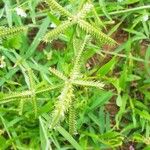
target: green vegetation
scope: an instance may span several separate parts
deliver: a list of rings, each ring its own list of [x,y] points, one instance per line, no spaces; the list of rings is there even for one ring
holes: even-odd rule
[[[118,150],[130,149],[131,150],[149,150],[150,148],[150,58],[150,0],[100,0],[96,1],[88,0],[64,0],[60,1],[52,0],[1,0],[0,5],[0,88],[0,150],[50,150],[54,149],[63,150],[103,150],[107,149]]]

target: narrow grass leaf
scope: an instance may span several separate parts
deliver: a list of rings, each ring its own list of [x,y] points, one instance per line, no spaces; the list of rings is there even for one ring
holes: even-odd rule
[[[41,41],[44,34],[46,33],[48,25],[49,25],[50,21],[48,17],[46,18],[45,19],[39,29],[39,31],[34,39],[32,43],[28,49],[25,56],[28,58],[31,56],[32,56],[32,55]]]
[[[40,133],[41,145],[41,149],[44,150],[52,150],[49,139],[47,133],[47,131],[46,131],[44,123],[41,117],[39,117],[40,129]]]
[[[90,107],[89,109],[92,110],[97,109],[95,108],[99,107],[103,105],[110,100],[110,99],[113,95],[113,93],[111,92],[105,92],[101,93],[101,96],[96,99]]]
[[[73,147],[77,150],[82,150],[81,146],[80,146],[76,140],[62,127],[60,126],[58,127],[57,128],[58,132],[69,142],[71,143]]]

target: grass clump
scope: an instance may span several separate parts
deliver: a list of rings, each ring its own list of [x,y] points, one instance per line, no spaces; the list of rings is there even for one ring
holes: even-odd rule
[[[79,150],[98,149],[129,149],[146,150],[150,149],[150,127],[149,94],[150,57],[149,36],[150,30],[149,11],[150,7],[148,2],[140,0],[125,1],[105,1],[77,0],[61,1],[51,0],[39,1],[18,0],[16,1],[0,1],[0,86],[1,90],[0,95],[0,149],[4,150],[11,149],[17,150],[28,149],[38,150],[63,149],[75,149]]]

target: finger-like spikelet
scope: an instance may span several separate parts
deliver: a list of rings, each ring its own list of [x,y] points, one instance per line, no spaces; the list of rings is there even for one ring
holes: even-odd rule
[[[76,130],[76,117],[75,108],[74,104],[76,103],[72,103],[69,109],[69,132],[72,136],[73,135],[77,133]]]
[[[74,97],[73,92],[73,88],[71,84],[69,83],[71,82],[66,82],[64,87],[59,97],[59,100],[56,102],[54,112],[53,110],[52,116],[52,120],[50,128],[52,129],[56,127],[57,126],[59,122],[63,120],[66,113],[70,107],[70,106],[72,102],[72,98]]]
[[[80,19],[83,18],[92,10],[93,6],[91,3],[85,3],[83,6],[82,10],[78,12],[80,13],[77,14]]]
[[[76,85],[87,86],[92,87],[96,87],[100,89],[102,89],[104,86],[104,84],[97,81],[89,81],[79,80],[75,80],[71,82]]]
[[[58,3],[54,0],[45,0],[45,1],[49,6],[51,8],[54,10],[58,11],[62,14],[61,15],[67,16],[71,16],[71,13],[65,9]]]
[[[63,33],[64,32],[76,22],[68,20],[66,21],[65,21],[60,25],[51,31],[48,32],[44,37],[43,41],[48,42],[52,42],[50,41],[56,38],[58,38],[59,34]]]
[[[28,28],[24,27],[10,27],[12,28],[4,27],[0,27],[0,38],[5,38],[13,35],[16,34],[20,33],[26,30]]]
[[[32,99],[33,111],[34,111],[35,119],[37,117],[38,109],[37,104],[37,100],[36,96],[33,96]]]
[[[29,88],[31,91],[34,90],[35,84],[33,77],[34,75],[33,70],[30,68],[27,69],[28,75],[28,79],[30,86],[29,84],[30,87]]]
[[[15,92],[8,94],[4,94],[0,95],[0,104],[1,104],[13,101],[17,99],[26,98],[30,98],[32,94],[32,91],[31,91],[27,90],[29,91],[19,92],[21,93],[17,92],[19,93]]]
[[[67,80],[67,77],[62,73],[55,69],[50,67],[49,70],[49,71],[61,79],[65,81]]]
[[[28,73],[28,75],[30,86],[30,90],[32,91],[31,100],[32,98],[32,103],[34,111],[35,117],[37,117],[37,109],[38,111],[37,106],[36,98],[35,89],[35,84],[34,77],[33,79],[34,74],[31,68],[29,68],[27,69]]]
[[[25,101],[23,100],[25,99],[21,99],[19,103],[19,115],[22,115],[24,104]]]
[[[73,80],[77,78],[79,76],[80,72],[81,60],[80,62],[82,54],[87,43],[89,39],[89,38],[88,34],[84,39],[84,41],[78,45],[74,43],[75,45],[75,49],[79,48],[78,49],[78,51],[75,57],[74,67],[73,68],[70,76],[71,80]]]
[[[81,20],[78,20],[78,23],[79,27],[87,33],[89,33],[89,34],[94,36],[98,41],[100,41],[101,44],[104,44],[113,45],[117,43],[112,39],[102,32],[100,31],[96,28],[87,22],[83,20],[79,19]]]

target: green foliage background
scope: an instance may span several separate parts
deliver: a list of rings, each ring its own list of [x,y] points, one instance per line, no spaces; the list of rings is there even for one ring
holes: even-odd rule
[[[2,0],[0,3],[0,105],[0,149],[5,150],[9,149],[20,150],[24,150],[28,149],[32,150],[69,149],[85,150],[96,149],[125,149],[150,150],[150,112],[149,108],[150,94],[150,36],[150,0],[136,0],[100,0],[96,1],[86,0],[64,0],[60,1],[50,0]],[[18,14],[16,8],[23,10],[28,15],[24,17]]]

